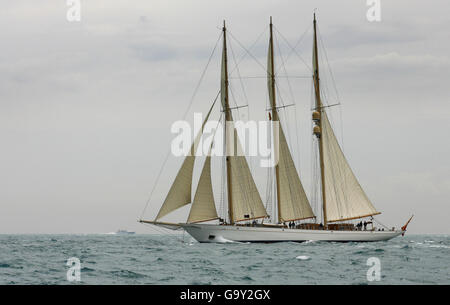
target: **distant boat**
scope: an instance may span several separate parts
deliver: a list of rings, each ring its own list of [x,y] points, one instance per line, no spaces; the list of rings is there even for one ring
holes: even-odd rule
[[[136,233],[132,231],[122,230],[117,230],[119,231],[115,232],[115,234],[122,235],[131,235]]]
[[[315,105],[312,113],[314,142],[318,146],[320,175],[319,187],[321,191],[322,215],[321,220],[314,214],[295,167],[282,127],[273,136],[279,140],[278,163],[275,167],[276,210],[270,217],[264,206],[245,157],[245,156],[226,155],[226,177],[227,187],[224,191],[224,195],[228,200],[228,214],[219,216],[216,209],[211,180],[211,154],[207,155],[193,201],[191,195],[191,189],[195,156],[195,139],[191,150],[193,154],[186,157],[155,220],[140,220],[141,223],[146,223],[170,229],[183,229],[200,242],[220,242],[224,240],[244,242],[271,242],[316,240],[323,241],[384,241],[404,234],[409,221],[401,229],[389,228],[375,228],[373,216],[380,214],[371,203],[352,171],[337,140],[328,118],[327,109],[330,105],[323,104],[320,86],[316,20],[314,15],[313,65],[312,78]],[[270,103],[269,118],[275,122],[280,122],[278,111],[281,107],[276,105],[275,72],[272,24],[271,20],[267,72],[267,79]],[[227,122],[233,121],[228,94],[228,76],[226,30],[224,23],[221,82],[220,93],[223,113]],[[175,223],[161,222],[160,218],[189,203],[193,203],[186,223]],[[224,145],[239,145],[239,140],[233,139],[236,135],[235,129],[228,133],[225,128]],[[219,220],[218,224],[204,224],[213,220]],[[209,117],[214,103],[205,119],[203,127]],[[263,222],[266,218],[271,219],[272,223]]]

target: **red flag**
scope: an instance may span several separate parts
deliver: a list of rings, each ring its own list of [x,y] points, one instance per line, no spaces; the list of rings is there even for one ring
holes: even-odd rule
[[[402,232],[403,231],[402,235],[403,237],[406,231],[407,227],[414,215],[412,215],[405,225],[401,227]]]

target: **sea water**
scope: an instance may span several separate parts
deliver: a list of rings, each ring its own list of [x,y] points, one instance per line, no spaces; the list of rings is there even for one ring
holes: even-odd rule
[[[368,243],[331,243],[327,242],[283,243],[243,243],[201,244],[196,242],[188,235],[164,235],[140,234],[123,236],[119,235],[97,234],[99,235],[0,235],[0,284],[204,284],[412,284],[450,284],[450,235],[406,235],[389,241]],[[80,266],[67,264],[70,257],[80,261]],[[69,268],[79,268],[79,281],[70,276],[76,274]],[[378,272],[379,278],[373,276],[373,272]],[[373,261],[380,263],[374,267]]]

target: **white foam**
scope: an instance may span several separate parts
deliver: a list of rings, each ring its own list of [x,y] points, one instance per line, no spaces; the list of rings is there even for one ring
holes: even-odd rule
[[[449,249],[450,247],[450,246],[442,245],[430,245],[429,248],[442,248]]]
[[[214,238],[214,242],[221,243],[241,243],[236,241],[230,240],[229,240],[221,236],[217,236]]]
[[[310,260],[310,257],[308,256],[304,256],[300,255],[302,256],[297,256],[296,259],[301,260]]]

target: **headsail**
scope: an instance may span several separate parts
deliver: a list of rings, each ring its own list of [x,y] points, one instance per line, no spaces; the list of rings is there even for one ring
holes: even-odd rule
[[[208,120],[215,103],[214,101],[202,125],[202,127],[195,139],[191,147],[189,154],[185,158],[181,167],[168,193],[164,202],[155,219],[157,220],[168,214],[173,211],[181,207],[190,203],[192,199],[191,196],[192,180],[195,157],[197,146],[199,142],[202,135],[203,128]]]
[[[217,211],[216,210],[211,179],[211,156],[209,151],[204,164],[192,205],[190,211],[187,222],[190,223],[200,222],[218,219]]]
[[[346,159],[339,145],[331,126],[325,111],[322,111],[321,119],[322,121],[322,135],[326,194],[326,205],[328,221],[330,222],[348,220],[380,214],[374,207],[357,180]]]
[[[278,137],[279,141],[275,140],[274,143],[278,143],[279,148],[274,151],[279,154],[275,159],[279,161],[276,167],[277,190],[278,210],[278,220],[282,222],[311,218],[315,217],[310,205],[296,169],[282,128],[280,123],[277,129],[273,128],[275,133],[278,129],[278,135],[274,134],[274,138]],[[273,122],[279,122],[279,118],[276,106],[275,81],[275,77],[273,53],[272,21],[270,24],[270,37],[268,55],[267,75],[269,96],[272,110]]]

